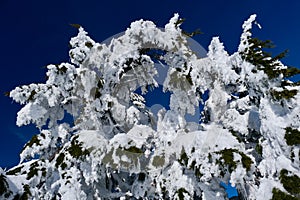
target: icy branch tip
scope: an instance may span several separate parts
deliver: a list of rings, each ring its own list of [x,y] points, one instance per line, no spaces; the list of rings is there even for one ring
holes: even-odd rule
[[[165,25],[165,29],[168,30],[172,30],[178,28],[176,27],[176,23],[177,23],[179,18],[179,14],[177,13],[175,13],[173,17],[169,20],[169,23]]]
[[[247,20],[243,23],[242,28],[245,30],[243,31],[247,31],[251,29],[252,28],[252,24],[255,20],[257,15],[256,14],[252,14],[248,19],[249,20]]]

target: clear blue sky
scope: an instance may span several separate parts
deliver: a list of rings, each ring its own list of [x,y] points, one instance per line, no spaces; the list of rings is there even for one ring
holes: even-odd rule
[[[194,38],[206,48],[213,36],[219,36],[224,43],[227,50],[231,53],[237,49],[243,21],[254,13],[258,14],[258,20],[263,27],[261,31],[255,31],[256,36],[262,39],[271,39],[278,46],[273,52],[278,53],[286,49],[290,50],[288,57],[283,61],[288,65],[300,67],[300,59],[298,59],[300,52],[300,1],[292,0],[281,1],[277,0],[270,1],[264,0],[198,0],[194,1],[178,0],[160,0],[142,1],[112,0],[108,1],[90,0],[53,0],[49,1],[31,0],[0,0],[0,42],[1,46],[0,51],[1,64],[0,83],[0,94],[13,89],[17,86],[32,83],[44,82],[45,72],[42,67],[48,64],[55,64],[68,61],[68,42],[71,37],[76,35],[76,30],[68,25],[72,23],[77,23],[83,25],[93,39],[100,42],[109,37],[126,29],[132,21],[142,18],[152,20],[159,26],[163,26],[176,11],[183,17],[187,19],[183,26],[186,31],[192,31],[199,28],[205,33]],[[32,135],[39,132],[30,126],[18,128],[15,124],[16,114],[20,106],[4,95],[0,95],[1,114],[0,121],[0,167],[8,167],[17,164],[19,160],[19,153],[25,143],[30,139]]]

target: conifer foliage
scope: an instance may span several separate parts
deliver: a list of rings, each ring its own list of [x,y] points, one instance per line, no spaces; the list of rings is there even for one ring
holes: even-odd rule
[[[153,22],[141,20],[132,23],[123,36],[113,39],[109,45],[97,43],[91,39],[80,25],[76,26],[79,34],[70,41],[70,62],[47,66],[47,79],[46,83],[25,85],[16,88],[9,94],[12,99],[25,106],[18,112],[17,125],[35,124],[40,131],[24,147],[20,155],[20,164],[6,171],[1,171],[0,180],[2,198],[11,199],[189,199],[224,199],[226,194],[220,183],[230,181],[238,190],[241,198],[254,199],[300,199],[299,187],[300,167],[299,135],[300,131],[300,100],[299,85],[286,79],[300,71],[296,68],[287,67],[279,60],[284,54],[273,57],[264,50],[270,43],[253,38],[251,32],[256,16],[252,15],[243,25],[243,31],[240,44],[237,52],[229,55],[217,36],[212,39],[206,58],[198,58],[188,45],[187,40],[188,35],[180,28],[181,20],[176,13],[163,29],[157,28]],[[169,110],[161,109],[156,116],[146,107],[143,95],[159,85],[156,80],[157,70],[154,64],[157,60],[169,68],[162,89],[171,93]],[[199,123],[186,121],[185,114],[194,114],[195,108],[200,102],[204,106]],[[65,120],[70,116],[73,120]],[[138,93],[139,88],[143,94]]]

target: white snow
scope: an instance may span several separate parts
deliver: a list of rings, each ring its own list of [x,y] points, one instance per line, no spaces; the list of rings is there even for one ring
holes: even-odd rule
[[[290,99],[274,100],[270,91],[299,90],[300,86],[289,86],[281,87],[282,75],[270,81],[264,71],[244,60],[241,54],[247,53],[249,46],[250,31],[257,15],[252,15],[243,25],[243,31],[238,51],[230,55],[218,37],[213,37],[206,58],[199,58],[192,52],[180,27],[175,24],[180,18],[176,13],[163,30],[157,27],[153,22],[144,20],[133,22],[123,35],[114,39],[107,45],[94,42],[80,26],[78,36],[71,39],[70,59],[72,64],[49,65],[47,75],[48,79],[45,84],[34,84],[18,87],[9,94],[17,102],[25,105],[18,113],[17,122],[19,126],[33,123],[41,129],[39,134],[22,150],[20,166],[24,167],[14,175],[8,175],[9,186],[13,193],[23,192],[23,185],[28,184],[33,197],[50,199],[59,194],[61,199],[140,198],[153,197],[163,199],[163,191],[168,191],[169,199],[177,199],[182,192],[184,199],[192,199],[195,193],[205,199],[222,199],[225,195],[224,190],[218,183],[229,181],[238,188],[250,199],[271,199],[273,187],[285,191],[278,178],[281,170],[285,169],[299,176],[299,145],[288,146],[285,137],[287,126],[300,131],[299,103],[300,93]],[[158,72],[150,55],[142,54],[141,51],[150,48],[167,52],[159,58],[168,66],[164,80],[159,80],[164,90],[171,93],[170,110],[160,109],[157,113],[157,117],[145,106],[146,100],[140,95],[133,93],[140,87],[144,95],[150,86],[157,87],[156,77]],[[185,118],[186,114],[193,114],[200,101],[204,106],[205,121],[200,124],[187,122]],[[224,158],[220,151],[233,149],[233,157]],[[244,167],[243,156],[247,156],[253,162],[249,168]],[[66,112],[72,115],[75,123],[62,120]],[[236,163],[236,168],[230,170],[224,160]],[[201,95],[208,91],[207,101],[203,102]],[[279,69],[287,68],[279,60]],[[262,156],[258,151],[258,143],[262,148]],[[35,173],[29,179],[27,173]],[[291,159],[292,151],[295,158]]]

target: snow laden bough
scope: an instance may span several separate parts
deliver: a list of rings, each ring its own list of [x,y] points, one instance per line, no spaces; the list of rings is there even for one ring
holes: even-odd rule
[[[230,183],[238,189],[240,198],[261,200],[272,199],[300,199],[299,183],[300,177],[299,125],[300,101],[299,84],[290,81],[286,78],[298,73],[298,69],[285,66],[279,60],[282,56],[273,57],[264,50],[269,43],[252,38],[251,30],[257,16],[253,15],[244,23],[238,52],[228,55],[218,37],[212,39],[207,57],[199,58],[188,46],[187,37],[180,28],[180,18],[176,13],[163,30],[150,21],[140,20],[132,23],[123,36],[114,39],[107,45],[94,42],[80,26],[78,36],[70,40],[70,63],[48,66],[47,79],[46,83],[25,85],[17,88],[10,92],[10,97],[25,106],[18,112],[17,125],[35,124],[41,132],[25,145],[21,154],[20,164],[6,171],[1,171],[0,182],[1,187],[0,194],[2,198],[11,199],[17,198],[32,199],[181,199],[226,199],[225,189],[219,183]],[[169,68],[163,84],[163,89],[171,93],[169,110],[161,109],[156,116],[145,106],[143,95],[158,85],[156,81],[157,71],[153,64],[158,61]],[[199,103],[203,104],[203,109],[199,123],[185,121],[185,114],[193,114]],[[143,94],[135,93],[140,88]],[[66,116],[71,116],[72,120],[66,120]]]

